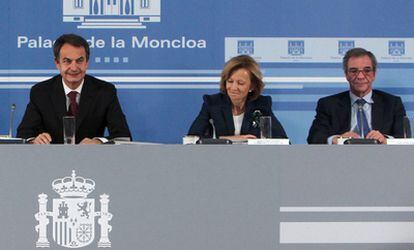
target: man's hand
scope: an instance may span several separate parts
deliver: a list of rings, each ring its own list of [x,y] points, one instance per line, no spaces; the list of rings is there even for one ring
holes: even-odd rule
[[[335,136],[332,140],[332,144],[337,144],[338,137],[339,138],[341,137],[346,138],[360,138],[360,136],[356,133],[352,131],[349,131],[344,133],[339,136]]]
[[[95,139],[85,138],[79,143],[82,144],[102,144],[102,143],[99,139]]]
[[[50,144],[50,143],[52,140],[51,136],[49,135],[51,134],[44,132],[46,133],[43,133],[39,134],[36,138],[29,142],[29,143],[34,144]]]
[[[367,139],[375,139],[379,141],[381,145],[382,144],[386,144],[386,139],[384,135],[377,130],[371,130],[366,136]]]

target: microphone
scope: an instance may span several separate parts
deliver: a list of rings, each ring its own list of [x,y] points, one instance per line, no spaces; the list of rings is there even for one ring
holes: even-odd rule
[[[16,107],[15,103],[14,105],[13,103],[10,108],[11,108],[10,112],[9,127],[9,132],[8,137],[11,138],[13,137],[12,131],[13,129],[13,125],[14,115]]]
[[[212,136],[213,139],[217,139],[216,136],[216,130],[214,124],[214,120],[211,118],[210,117],[209,122],[213,129],[213,138]]]
[[[260,118],[262,115],[261,111],[259,110],[254,110],[252,114],[253,120],[252,124],[254,128],[257,128],[260,124]]]

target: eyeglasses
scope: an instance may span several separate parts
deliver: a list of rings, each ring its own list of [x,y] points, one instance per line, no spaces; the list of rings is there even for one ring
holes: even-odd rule
[[[362,69],[352,68],[349,69],[348,68],[347,73],[352,76],[356,76],[361,72],[365,75],[370,75],[374,73],[374,69],[370,67],[366,67]]]

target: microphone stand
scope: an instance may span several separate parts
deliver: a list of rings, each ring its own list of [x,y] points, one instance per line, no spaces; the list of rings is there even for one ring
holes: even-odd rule
[[[213,134],[212,138],[214,139],[218,139],[216,137],[216,130],[214,124],[214,120],[213,119],[209,119],[209,123],[210,123],[213,129]]]
[[[16,106],[17,105],[13,104],[12,103],[10,113],[9,126],[9,130],[8,137],[11,138],[13,137],[12,131],[13,129],[13,125],[14,115],[16,107]]]

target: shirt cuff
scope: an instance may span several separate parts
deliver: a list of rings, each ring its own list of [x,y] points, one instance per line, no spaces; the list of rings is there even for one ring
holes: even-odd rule
[[[332,145],[333,143],[332,144],[334,137],[340,136],[338,135],[333,135],[329,137],[328,136],[327,143],[327,144]]]
[[[29,143],[35,139],[37,137],[32,137],[25,139],[26,143]]]

